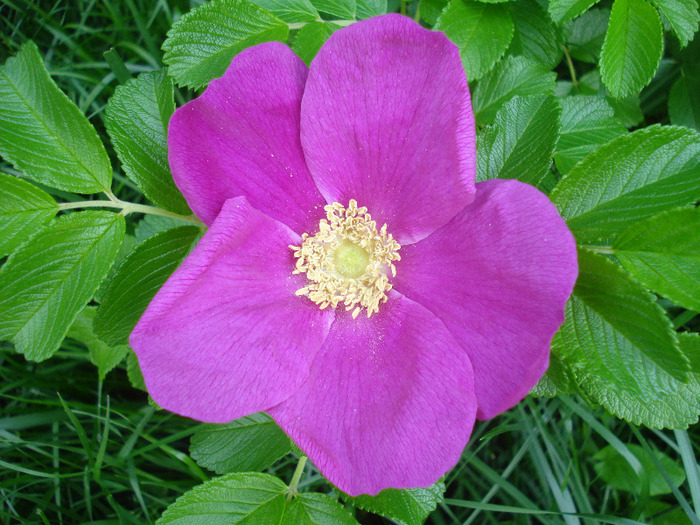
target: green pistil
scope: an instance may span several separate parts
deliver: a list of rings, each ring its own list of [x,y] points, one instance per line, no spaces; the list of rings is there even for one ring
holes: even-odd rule
[[[335,251],[334,256],[334,264],[338,273],[347,278],[357,278],[363,275],[369,262],[369,255],[367,251],[361,247],[349,241],[343,241]]]

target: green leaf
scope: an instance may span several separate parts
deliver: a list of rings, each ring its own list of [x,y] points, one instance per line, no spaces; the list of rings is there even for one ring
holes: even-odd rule
[[[627,132],[625,128],[619,120],[615,118],[613,109],[604,99],[596,96],[584,96],[565,97],[562,101],[561,133],[554,158],[558,171],[563,174],[567,173],[572,167],[589,153],[595,150],[602,145]]]
[[[700,334],[694,333],[684,332],[677,334],[681,350],[690,362],[691,370],[694,375],[696,380],[700,382]]]
[[[201,466],[220,474],[244,471],[260,471],[268,467],[291,451],[291,441],[269,416],[263,413],[256,413],[226,424],[206,424],[191,438],[190,455]]]
[[[164,55],[163,61],[170,66],[169,73],[179,85],[199,89],[223,74],[234,56],[244,49],[267,41],[285,41],[288,35],[288,26],[278,18],[261,8],[245,0],[213,0],[192,10],[173,25],[163,45]]]
[[[552,21],[547,11],[535,0],[518,0],[510,4],[512,6],[515,29],[508,53],[515,55],[521,55],[532,59],[550,69],[554,68],[560,61],[562,56],[562,42],[559,30]]]
[[[571,379],[566,368],[562,363],[557,354],[551,352],[549,366],[546,372],[530,392],[529,395],[536,397],[545,397],[552,398],[561,393],[567,393],[572,391]]]
[[[610,10],[606,9],[591,9],[575,20],[566,24],[565,28],[567,35],[566,40],[569,53],[571,57],[577,60],[590,63],[596,63],[599,59],[601,50],[607,30],[610,14]]]
[[[370,18],[375,16],[379,16],[387,12],[387,0],[356,0],[356,16],[358,20]]]
[[[613,251],[624,267],[636,278],[652,290],[685,308],[700,311],[700,208],[695,206],[688,206],[668,211],[631,225],[616,238],[613,244]]]
[[[319,19],[319,13],[313,5],[310,0],[253,0],[253,2],[271,13],[287,23],[295,23],[310,22]]]
[[[280,480],[268,474],[254,473],[234,473],[207,481],[182,495],[166,509],[156,525],[176,524],[181,525],[220,525],[224,523],[228,525],[244,524],[249,525],[275,524],[280,523],[285,509],[287,486]]]
[[[644,115],[641,108],[639,95],[633,95],[623,99],[617,100],[611,97],[606,97],[606,98],[613,108],[616,116],[628,129],[640,125],[644,120]]]
[[[659,10],[664,16],[677,36],[683,48],[690,42],[697,31],[700,20],[700,15],[698,12],[698,4],[697,0],[650,0]]]
[[[566,306],[566,320],[553,340],[553,348],[582,392],[603,406],[614,415],[636,424],[643,424],[652,428],[684,428],[696,421],[700,410],[700,389],[695,381],[689,382],[689,362],[680,351],[670,322],[651,294],[608,259],[582,249],[579,253],[579,277],[573,294]]]
[[[158,71],[142,73],[137,78],[117,87],[114,95],[106,105],[105,124],[125,173],[136,184],[146,197],[160,207],[182,214],[191,213],[184,198],[176,186],[169,168],[167,153],[167,132],[169,120],[174,111],[173,86],[172,81],[163,70]]]
[[[292,49],[308,66],[316,55],[323,44],[330,36],[330,35],[341,27],[331,22],[314,22],[305,25],[297,32],[292,47]]]
[[[419,12],[422,19],[433,27],[437,22],[443,10],[448,5],[448,0],[420,0],[419,7]]]
[[[553,20],[559,25],[560,25],[567,21],[572,20],[586,11],[599,0],[549,0],[549,12]]]
[[[292,500],[288,505],[280,525],[359,525],[348,510],[343,507],[336,499],[326,494],[314,493],[302,493]]]
[[[514,97],[498,111],[494,124],[483,129],[477,138],[477,181],[497,178],[506,179],[516,179],[538,187],[550,170],[552,155],[560,132],[560,108],[558,100],[552,95],[533,95],[525,97]]]
[[[139,365],[137,356],[131,349],[128,353],[126,362],[127,374],[130,384],[135,388],[147,392],[144,378]]]
[[[613,236],[635,222],[675,207],[693,202],[700,198],[700,134],[686,128],[655,125],[624,135],[601,147],[583,159],[562,178],[549,196],[557,207],[579,242],[595,241]]]
[[[184,226],[156,234],[137,246],[135,250],[125,258],[116,271],[102,298],[94,324],[95,332],[106,343],[114,346],[128,343],[128,337],[151,300],[187,254],[200,232],[199,228],[192,226]]]
[[[114,263],[107,274],[105,278],[94,295],[93,300],[100,304],[105,291],[111,282],[116,270],[121,264],[124,259],[133,251],[138,243],[134,236],[126,233],[116,257]]]
[[[111,347],[99,340],[93,330],[93,323],[96,311],[96,307],[88,306],[82,310],[67,333],[67,337],[78,340],[86,346],[89,353],[90,361],[97,366],[100,380],[104,380],[107,374],[119,364],[129,352],[129,347],[126,345],[122,345]]]
[[[516,57],[510,56],[503,61],[490,73],[478,82],[472,94],[472,101],[477,122],[481,124],[490,124],[495,118],[496,114],[503,104],[513,97],[518,95],[522,96],[527,95],[546,94],[554,92],[556,74],[540,64],[524,57]]]
[[[385,489],[375,496],[344,497],[344,499],[356,507],[391,519],[402,525],[421,525],[432,511],[436,509],[438,504],[443,501],[445,486],[444,482],[440,481],[427,488],[399,489]]]
[[[41,361],[51,356],[57,349],[72,324],[86,304],[90,300],[115,259],[124,235],[124,216],[104,211],[83,211],[62,216],[55,220],[10,256],[0,270],[0,340],[12,339],[18,352],[23,353],[28,360]]]
[[[624,458],[610,444],[599,451],[592,457],[596,462],[594,466],[595,471],[607,485],[615,489],[630,492],[636,495],[641,495],[643,485],[649,486],[649,496],[657,496],[671,493],[672,489],[667,484],[662,474],[657,468],[653,460],[645,450],[640,446],[632,444],[625,444],[626,448],[638,459],[642,466],[641,473],[642,477],[638,475]],[[676,488],[682,484],[685,479],[685,471],[665,454],[659,451],[653,452]],[[641,478],[646,478],[644,483]]]
[[[613,97],[623,98],[640,92],[652,79],[661,59],[663,48],[663,30],[658,13],[646,0],[615,0],[612,9],[608,29],[601,53],[600,68],[602,81]]]
[[[687,71],[683,68],[684,75],[677,79],[670,91],[668,102],[668,113],[672,124],[690,127],[700,131],[700,72],[692,71]]]
[[[342,19],[351,20],[355,18],[356,10],[356,4],[355,0],[311,0],[311,1],[318,11],[322,12],[337,18]]]
[[[467,76],[470,81],[480,78],[494,67],[497,62],[505,53],[513,37],[514,27],[509,6],[483,3],[475,0],[452,0],[442,14],[433,29],[443,31],[449,39],[459,47],[462,60]]]
[[[25,43],[15,57],[10,58],[0,70],[0,156],[11,163],[26,176],[48,186],[71,192],[88,194],[109,190],[112,176],[110,161],[97,133],[85,116],[52,80],[34,42]]]
[[[153,236],[158,233],[171,229],[183,226],[192,226],[192,223],[176,218],[149,214],[143,217],[136,226],[134,232],[135,240],[139,244],[148,238]]]
[[[16,177],[0,173],[0,257],[4,257],[14,251],[18,246],[46,224],[58,212],[58,207],[53,198],[35,186],[23,180]]]
[[[635,95],[622,99],[616,99],[608,95],[607,91],[601,82],[599,73],[597,69],[593,69],[580,77],[578,86],[581,94],[588,95],[598,95],[604,97],[613,108],[616,118],[622,122],[624,126],[628,128],[635,127],[643,121],[644,117],[641,108],[639,95]]]

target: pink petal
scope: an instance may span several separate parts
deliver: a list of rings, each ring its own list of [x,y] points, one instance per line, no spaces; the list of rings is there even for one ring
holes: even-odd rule
[[[442,323],[423,307],[395,292],[391,292],[390,299],[379,312],[368,319],[363,314],[353,320],[347,313],[340,311],[325,343],[314,362],[309,378],[293,396],[268,412],[310,458],[316,467],[337,487],[351,495],[374,494],[388,487],[400,488],[432,485],[457,462],[470,436],[475,416],[475,404],[469,360]]]
[[[394,285],[397,290],[423,305],[441,319],[468,354],[474,368],[476,393],[479,407],[477,418],[488,419],[512,407],[528,393],[548,367],[550,341],[564,318],[564,307],[577,278],[577,259],[575,242],[565,223],[547,197],[531,186],[515,181],[492,180],[477,184],[476,200],[459,213],[452,221],[421,242],[403,248]]]
[[[295,296],[295,291],[303,285],[304,277],[291,275],[295,261],[288,245],[300,243],[300,238],[287,227],[253,208],[242,196],[226,202],[220,214],[195,249],[155,296],[130,337],[130,344],[137,354],[149,392],[159,405],[178,414],[208,422],[225,422],[271,407],[290,396],[307,377],[310,363],[330,330],[333,314]]]
[[[385,15],[354,24],[333,34],[312,62],[302,104],[302,142],[308,165],[319,189],[329,203],[336,201],[345,205],[352,199],[365,206],[380,225],[387,223],[390,231],[401,244],[413,242],[424,237],[447,222],[473,198],[476,164],[474,123],[469,92],[458,49],[441,33],[425,30],[409,18],[398,15]]]
[[[177,110],[170,121],[168,139],[170,165],[176,182],[193,211],[208,225],[212,223],[226,200],[238,196],[245,196],[254,207],[285,224],[298,233],[303,233],[317,223],[324,203],[307,169],[301,147],[299,125],[301,100],[308,71],[304,63],[285,45],[278,43],[266,43],[246,50],[235,57],[223,77],[213,80],[202,95]]]

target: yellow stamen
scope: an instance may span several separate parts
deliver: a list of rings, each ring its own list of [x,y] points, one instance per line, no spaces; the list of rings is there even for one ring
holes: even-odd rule
[[[379,231],[365,207],[358,208],[356,200],[350,200],[347,208],[338,203],[325,206],[326,218],[320,221],[318,234],[311,236],[303,233],[301,246],[290,246],[297,260],[294,274],[305,273],[310,283],[295,292],[300,296],[307,296],[323,309],[329,306],[336,308],[341,302],[355,319],[364,307],[367,311],[367,317],[379,311],[379,304],[387,301],[387,292],[393,287],[389,282],[389,275],[396,276],[394,261],[401,260],[398,252],[400,246],[387,231],[386,223]]]

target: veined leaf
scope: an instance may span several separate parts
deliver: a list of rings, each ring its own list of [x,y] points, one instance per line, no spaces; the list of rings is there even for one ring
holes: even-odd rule
[[[491,69],[504,54],[513,38],[514,26],[508,5],[488,4],[473,0],[451,0],[449,5],[442,13],[434,29],[444,31],[448,38],[459,47],[462,60],[469,81],[480,78]]]
[[[553,340],[553,349],[563,362],[582,391],[615,415],[635,424],[643,424],[652,428],[684,428],[696,421],[700,412],[700,387],[690,377],[688,360],[680,351],[670,322],[653,297],[614,263],[599,255],[581,249],[579,253],[580,274],[574,292],[566,306],[566,320]]]
[[[319,13],[313,5],[310,0],[252,0],[253,2],[279,18],[285,22],[292,23],[311,22],[320,18]]]
[[[308,65],[309,65],[318,52],[321,47],[334,31],[340,29],[340,26],[331,22],[313,22],[304,25],[297,33],[292,46],[292,50]]]
[[[93,330],[93,323],[96,311],[96,307],[88,306],[80,313],[67,333],[67,337],[78,340],[86,346],[89,353],[90,361],[97,367],[100,380],[104,380],[107,374],[119,364],[129,352],[129,347],[126,345],[122,345],[111,347],[99,340]]]
[[[652,290],[669,299],[676,304],[700,312],[700,208],[695,206],[686,206],[669,211],[631,225],[616,238],[613,244],[615,254],[626,269],[636,278]]]
[[[420,0],[419,5],[419,11],[421,18],[430,25],[434,26],[442,12],[442,10],[448,5],[448,0]]]
[[[565,97],[562,101],[561,135],[554,156],[555,163],[560,173],[564,174],[570,171],[572,167],[589,153],[602,145],[627,132],[624,126],[614,115],[614,110],[603,98],[596,96],[582,96]]]
[[[250,473],[236,473],[213,479],[198,486],[183,495],[168,507],[156,524],[199,525],[225,523],[231,525],[241,524],[250,525],[274,524],[281,525],[358,525],[357,521],[333,497],[318,493],[302,493],[287,503],[287,486],[277,478],[268,474]]]
[[[268,474],[256,473],[235,473],[210,480],[185,493],[166,509],[156,525],[176,524],[181,525],[196,525],[225,523],[229,525],[242,524],[250,525],[257,524],[279,524],[285,511],[287,486],[277,478]]]
[[[164,69],[156,72],[146,72],[118,87],[106,106],[105,124],[126,175],[137,184],[146,197],[159,206],[177,213],[184,214],[191,213],[184,198],[176,186],[169,168],[167,153],[167,136],[168,122],[174,111],[173,87],[171,78],[166,75]]]
[[[375,16],[379,16],[386,13],[388,8],[387,0],[356,0],[356,18],[359,20],[370,18]]]
[[[700,381],[700,334],[696,333],[683,332],[678,334],[679,341],[681,350],[684,354],[690,360],[691,370],[697,380]]]
[[[677,36],[680,42],[682,47],[685,47],[693,38],[698,29],[698,25],[700,21],[700,15],[698,11],[698,4],[697,0],[650,0],[659,10],[664,16]]]
[[[197,89],[223,74],[234,56],[244,49],[267,41],[285,41],[288,35],[288,26],[278,18],[246,0],[213,0],[192,10],[173,25],[163,45],[164,55],[163,61],[170,66],[168,71],[178,84]]]
[[[302,493],[289,502],[280,525],[359,525],[348,510],[343,507],[335,498],[326,494],[316,493]]]
[[[566,40],[570,55],[577,60],[589,63],[595,63],[598,61],[607,30],[610,13],[610,9],[591,9],[578,18],[566,24],[565,29],[567,35]]]
[[[244,471],[261,471],[291,451],[291,442],[286,435],[269,416],[263,413],[256,413],[226,424],[208,424],[192,436],[190,448],[191,457],[200,465],[219,474]]]
[[[477,172],[477,181],[496,178],[517,179],[538,187],[550,170],[552,155],[559,136],[561,111],[557,99],[552,95],[532,95],[525,97],[514,97],[498,111],[494,124],[483,129],[478,137],[477,146],[478,167]]]
[[[183,226],[191,226],[193,224],[177,218],[149,214],[143,217],[136,226],[134,231],[134,235],[137,245],[158,233],[171,229]]]
[[[511,3],[515,28],[514,34],[508,52],[514,55],[521,55],[534,60],[551,69],[558,64],[562,56],[562,41],[559,29],[552,21],[547,11],[535,0],[518,0]]]
[[[356,4],[355,0],[311,0],[312,3],[318,11],[325,13],[337,18],[351,20],[355,18],[356,14]]]
[[[624,99],[616,99],[610,96],[601,82],[599,73],[597,69],[594,69],[581,76],[578,83],[578,88],[581,95],[597,95],[603,97],[613,108],[616,117],[625,127],[630,128],[638,125],[645,119],[641,109],[641,104],[639,95],[633,95]]]
[[[47,223],[58,212],[58,207],[53,198],[35,186],[23,180],[16,177],[0,173],[0,257],[4,257],[12,252],[23,242]]]
[[[599,0],[550,0],[549,5],[549,12],[554,22],[560,25],[575,18],[585,12],[594,4]]]
[[[440,481],[427,488],[399,489],[385,489],[375,496],[362,495],[357,497],[344,497],[344,499],[356,507],[388,518],[402,525],[421,525],[430,513],[435,510],[438,504],[444,500],[445,484]]]
[[[666,210],[693,202],[700,198],[700,135],[695,131],[679,127],[655,125],[624,135],[601,147],[583,159],[562,178],[549,196],[557,207],[579,242],[589,242],[612,237],[633,223]]]
[[[23,353],[28,360],[41,361],[51,356],[58,348],[69,328],[95,292],[114,261],[123,238],[125,225],[123,216],[104,211],[85,211],[61,216],[11,255],[0,270],[0,340],[12,339],[18,352]]]
[[[515,96],[547,94],[554,92],[556,74],[540,64],[524,57],[515,57],[511,56],[499,63],[494,70],[479,81],[472,93],[472,99],[476,120],[481,124],[488,124],[494,121],[497,112],[505,102]]]
[[[27,177],[54,188],[77,193],[94,193],[109,190],[111,184],[112,172],[109,158],[95,130],[85,116],[52,80],[34,43],[28,41],[0,70],[0,155],[10,162]]]
[[[600,57],[601,80],[614,98],[623,98],[640,92],[652,79],[661,59],[663,48],[663,30],[658,13],[646,0],[615,0],[612,9],[607,32]]]
[[[672,124],[686,126],[700,131],[700,71],[683,69],[683,76],[677,79],[670,91],[668,101],[668,112],[670,120]]]
[[[201,230],[194,226],[183,226],[156,234],[137,246],[135,250],[126,257],[115,273],[102,298],[94,324],[95,333],[106,343],[113,346],[127,343],[129,335],[157,291],[161,287],[187,254]]]

